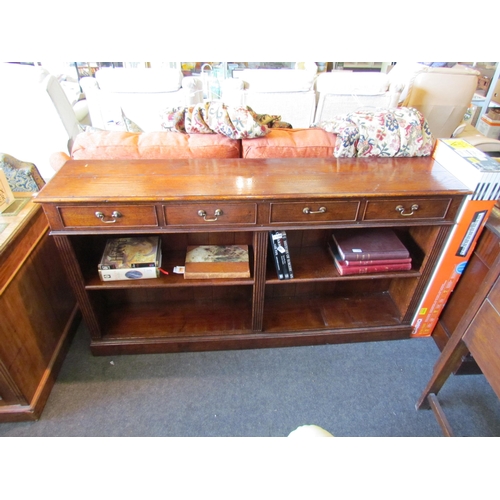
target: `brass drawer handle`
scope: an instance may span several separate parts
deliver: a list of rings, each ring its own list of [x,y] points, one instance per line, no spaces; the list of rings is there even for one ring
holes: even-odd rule
[[[404,213],[405,209],[403,206],[404,205],[399,205],[396,207],[396,211],[400,212],[400,215],[405,216],[411,216],[415,214],[413,213],[419,209],[419,205],[417,204],[413,204],[411,207],[411,212],[409,213]]]
[[[303,209],[303,213],[306,214],[312,214],[325,213],[327,209],[325,208],[327,207],[320,207],[318,211],[312,211],[309,207],[306,207]]]
[[[110,220],[104,220],[105,216],[103,212],[97,211],[96,213],[95,211],[95,216],[101,220],[101,222],[108,224],[116,222],[118,218],[122,217],[122,214],[118,211],[113,211],[111,215],[111,217],[114,219]]]
[[[205,221],[209,222],[218,220],[218,216],[221,216],[223,213],[224,212],[220,209],[216,209],[214,212],[214,218],[207,218],[207,214],[206,211],[203,210],[199,210],[198,213],[199,216],[204,218]]]

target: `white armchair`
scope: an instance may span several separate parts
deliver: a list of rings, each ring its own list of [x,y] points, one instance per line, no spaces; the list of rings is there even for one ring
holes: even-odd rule
[[[313,121],[316,102],[316,96],[314,88],[314,82],[316,78],[316,71],[314,66],[310,71],[309,66],[303,66],[307,69],[247,69],[233,72],[233,77],[223,81],[221,86],[222,98],[225,104],[232,106],[248,106],[259,114],[280,115],[282,121],[289,123],[295,128],[309,128]]]
[[[431,132],[435,138],[443,138],[458,137],[465,140],[477,148],[488,153],[500,153],[500,140],[486,137],[471,125],[464,122],[464,115],[470,105],[478,83],[479,72],[459,64],[453,67],[431,67],[416,63],[397,63],[389,74],[391,82],[404,85],[400,100],[400,106],[417,108],[427,120]]]
[[[387,74],[375,72],[352,72],[343,70],[320,74],[316,81],[316,89],[318,100],[314,123],[330,120],[335,116],[366,109],[371,110],[378,108],[388,109],[397,108],[402,85],[391,85]]]
[[[195,77],[183,77],[182,72],[178,70],[166,68],[102,68],[95,73],[95,77],[84,77],[79,81],[87,99],[92,126],[106,130],[115,130],[120,127],[123,122],[123,115],[145,132],[157,131],[162,129],[160,115],[166,108],[196,104],[203,101],[202,80]]]
[[[15,157],[21,161],[35,164],[45,181],[49,180],[55,173],[49,162],[51,154],[58,151],[69,152],[72,141],[81,130],[74,110],[58,80],[43,67],[8,63],[0,63],[0,152]]]

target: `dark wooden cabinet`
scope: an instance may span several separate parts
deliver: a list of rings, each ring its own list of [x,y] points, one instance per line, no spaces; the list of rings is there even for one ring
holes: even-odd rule
[[[337,159],[333,159],[85,161],[68,161],[38,196],[36,201],[42,204],[91,337],[91,349],[94,354],[140,353],[286,346],[409,338],[412,333],[412,319],[468,189],[431,158],[401,158]],[[327,249],[334,228],[393,227],[414,257],[412,270],[353,276],[339,276]],[[162,238],[163,265],[169,274],[151,280],[100,282],[96,267],[109,236],[157,234]],[[174,266],[183,266],[187,246],[201,244],[244,244],[250,247],[251,278],[187,280],[171,271]],[[268,252],[268,230],[286,228],[295,278],[279,281]]]
[[[495,207],[487,221],[465,270],[442,312],[432,335],[441,352],[459,324],[463,319],[470,321],[478,311],[473,305],[473,298],[482,293],[482,299],[484,299],[488,290],[484,288],[484,283],[496,279],[500,271],[500,209]],[[454,374],[470,374],[481,373],[480,369],[472,356],[468,353],[463,357],[462,361],[456,370]]]
[[[70,341],[80,318],[74,296],[65,275],[54,240],[48,234],[48,223],[41,208],[30,201],[32,195],[28,193],[15,193],[18,200],[25,203],[24,207],[14,215],[0,215],[0,422],[31,420],[39,418],[55,381]]]

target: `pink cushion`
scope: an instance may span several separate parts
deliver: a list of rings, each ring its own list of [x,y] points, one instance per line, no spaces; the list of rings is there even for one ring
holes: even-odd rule
[[[242,140],[242,158],[288,158],[299,157],[303,158],[320,157],[333,157],[334,153],[336,139],[336,135],[317,128],[312,128],[308,129],[272,129],[266,136],[259,138]]]
[[[176,159],[199,158],[239,158],[241,151],[241,144],[239,140],[234,140],[219,134],[195,134],[191,135],[165,131],[145,133],[135,133],[119,131],[90,131],[79,134],[75,139],[71,155],[73,159]]]

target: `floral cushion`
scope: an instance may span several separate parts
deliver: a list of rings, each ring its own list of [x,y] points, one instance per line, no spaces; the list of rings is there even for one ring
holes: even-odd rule
[[[260,121],[259,117],[265,115],[258,115],[247,107],[232,107],[218,101],[212,101],[191,106],[166,109],[162,114],[162,129],[169,131],[173,131],[191,134],[210,134],[217,133],[233,139],[244,139],[265,136],[269,131],[269,127]]]
[[[359,111],[335,117],[331,120],[319,123],[318,127],[338,135],[334,153],[334,157],[368,157],[372,156],[395,157],[428,156],[432,153],[434,141],[427,122],[419,111],[413,108],[399,108],[389,110]]]

